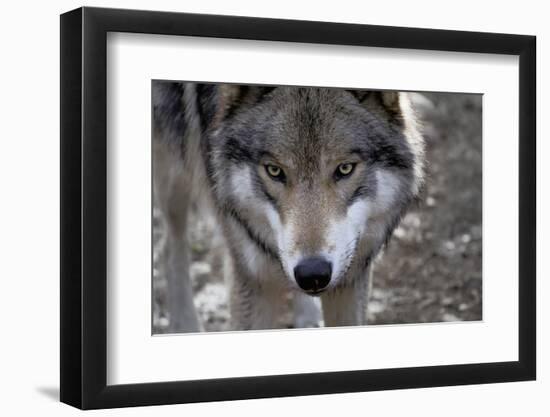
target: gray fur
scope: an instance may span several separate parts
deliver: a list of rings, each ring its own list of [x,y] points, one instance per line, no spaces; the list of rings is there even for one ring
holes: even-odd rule
[[[423,178],[423,144],[412,109],[405,94],[393,92],[359,91],[323,88],[265,87],[179,83],[155,81],[153,85],[153,121],[156,143],[182,151],[179,175],[196,177],[190,188],[201,182],[191,170],[189,161],[200,161],[203,168],[193,168],[204,175],[206,187],[219,214],[233,260],[231,295],[232,321],[235,329],[266,328],[275,326],[274,314],[279,314],[277,300],[288,289],[295,290],[281,259],[283,253],[266,215],[259,207],[268,204],[280,218],[302,211],[301,218],[306,231],[325,221],[323,213],[345,209],[332,208],[330,197],[309,200],[314,195],[320,195],[325,188],[339,196],[347,207],[361,201],[376,201],[392,191],[391,205],[373,218],[365,218],[366,230],[351,246],[348,263],[336,283],[321,295],[326,326],[363,324],[370,280],[370,264],[388,240],[403,214],[418,194]],[[354,179],[355,189],[344,192],[336,185],[337,179],[325,178],[323,171],[328,159],[339,154],[353,156],[361,168]],[[284,163],[292,173],[291,184],[274,185],[262,178],[261,163],[266,158],[273,158]],[[300,204],[287,208],[268,188],[294,186],[295,194],[303,197]],[[247,173],[252,194],[244,198],[235,189],[235,172]],[[381,172],[389,173],[396,191],[385,189],[376,175]],[[314,237],[308,238],[314,242],[303,248],[315,247],[318,243]],[[199,146],[189,147],[188,141],[199,141]],[[154,175],[163,170],[155,165]],[[262,309],[273,310],[270,314],[263,314]]]

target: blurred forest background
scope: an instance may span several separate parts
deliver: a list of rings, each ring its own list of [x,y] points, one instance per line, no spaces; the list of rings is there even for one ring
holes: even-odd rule
[[[423,123],[426,145],[427,172],[426,185],[419,204],[411,209],[396,230],[382,258],[375,264],[373,286],[367,313],[369,325],[482,320],[482,95],[443,93],[412,93],[415,106]],[[195,208],[190,217],[192,257],[191,274],[196,306],[205,331],[220,331],[229,330],[228,296],[223,276],[224,257],[227,256],[222,236],[213,216]],[[170,333],[169,313],[166,309],[166,293],[169,289],[155,262],[158,257],[154,255],[153,274],[153,333]],[[155,255],[163,232],[158,212],[153,210],[153,242]],[[292,322],[290,314],[287,321],[290,328]]]

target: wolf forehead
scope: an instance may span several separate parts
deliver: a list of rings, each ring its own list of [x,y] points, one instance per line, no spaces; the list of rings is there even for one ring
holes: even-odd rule
[[[386,168],[411,169],[414,162],[413,152],[404,132],[401,114],[385,111],[372,100],[367,103],[361,102],[353,92],[339,89],[277,87],[262,95],[256,95],[253,101],[233,102],[226,111],[230,113],[217,129],[218,138],[211,145],[223,149],[223,155],[227,160],[240,163],[246,162],[259,163],[266,155],[295,167],[303,166],[306,162],[311,169],[317,169],[321,160],[331,159],[338,160],[354,154],[364,161]]]

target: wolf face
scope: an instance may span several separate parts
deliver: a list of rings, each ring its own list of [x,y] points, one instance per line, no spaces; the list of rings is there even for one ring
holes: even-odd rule
[[[214,197],[222,214],[246,235],[247,242],[236,242],[251,270],[259,257],[267,257],[283,272],[281,276],[292,286],[314,295],[323,291],[350,284],[350,270],[366,268],[393,231],[401,215],[418,192],[422,179],[422,143],[406,94],[391,92],[371,92],[321,88],[210,86],[197,85],[204,100],[200,103],[202,118],[207,122],[206,160],[207,172],[214,190]]]

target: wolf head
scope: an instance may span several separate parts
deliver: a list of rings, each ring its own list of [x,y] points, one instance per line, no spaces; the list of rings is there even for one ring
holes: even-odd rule
[[[356,91],[323,88],[255,87],[228,85],[197,85],[197,95],[206,134],[207,173],[214,187],[215,198],[224,215],[228,216],[244,230],[255,246],[280,265],[290,284],[312,294],[347,284],[350,267],[365,268],[388,238],[411,200],[417,195],[422,179],[422,143],[407,94],[394,92]],[[246,260],[251,264],[255,261],[250,257]]]

